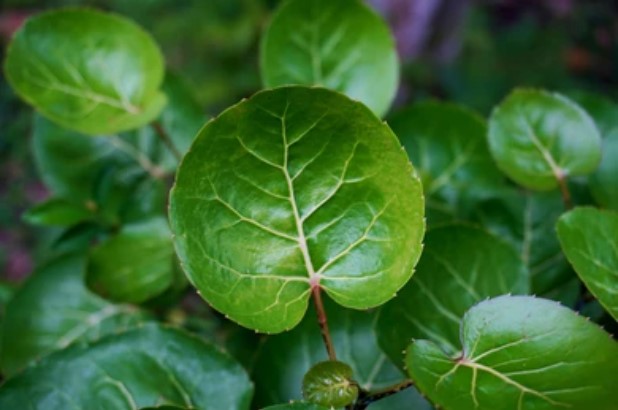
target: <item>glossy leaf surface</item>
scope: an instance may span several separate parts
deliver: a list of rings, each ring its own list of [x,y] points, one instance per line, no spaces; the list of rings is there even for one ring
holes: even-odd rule
[[[572,101],[560,95],[536,90],[520,89],[513,92],[493,111],[489,123],[489,142],[490,150],[499,168],[518,184],[533,190],[550,190],[558,187],[558,179],[571,175],[584,175],[592,173],[598,165],[601,159],[600,136],[595,124],[587,113]]]
[[[282,4],[263,36],[261,47],[261,70],[263,83],[267,88],[293,84],[321,86],[339,91],[367,105],[378,115],[386,113],[395,95],[398,82],[398,62],[394,41],[385,22],[367,6],[358,0],[337,1],[321,0],[293,0]]]
[[[304,315],[310,295],[311,283],[318,284],[337,302],[347,307],[362,309],[382,304],[407,282],[420,253],[424,229],[422,192],[419,180],[392,131],[365,107],[336,92],[317,88],[288,87],[262,92],[230,109],[204,127],[180,167],[171,197],[170,215],[178,255],[189,278],[210,304],[244,326],[265,332],[280,332],[296,325]]]
[[[30,18],[15,34],[8,49],[5,70],[9,82],[21,97],[48,118],[65,127],[91,135],[113,133],[139,127],[153,120],[160,112],[166,101],[165,96],[159,89],[163,79],[164,69],[163,56],[151,37],[134,23],[120,16],[88,9],[65,9],[42,13]]]
[[[256,384],[256,397],[255,404],[260,407],[302,398],[301,390],[303,377],[314,364],[328,359],[313,308],[311,308],[306,317],[299,326],[289,332],[268,337],[260,349],[253,367],[252,377]],[[330,329],[338,359],[351,367],[353,371],[353,379],[364,389],[373,392],[401,382],[405,376],[390,361],[378,346],[375,332],[376,312],[361,312],[342,308],[327,300],[326,307]]]
[[[486,298],[509,293],[527,294],[529,290],[529,279],[528,272],[516,251],[508,244],[480,229],[463,225],[448,225],[429,230],[425,239],[425,247],[414,277],[394,299],[382,308],[378,323],[378,337],[381,346],[395,363],[402,367],[403,353],[412,339],[429,339],[451,355],[457,352],[459,341],[459,329],[461,318],[470,307]]]
[[[174,279],[174,267],[175,261],[171,233],[166,220],[162,216],[152,219],[123,226],[121,230],[96,246],[91,250],[88,261],[86,281],[89,287],[108,299],[120,302],[140,303],[160,294],[171,286]]]
[[[29,408],[40,410],[65,410],[71,408],[92,408],[92,403],[96,403],[96,408],[117,409],[136,409],[166,404],[199,409],[248,409],[252,393],[252,386],[246,374],[239,364],[213,346],[180,330],[152,324],[102,339],[88,346],[74,346],[49,356],[24,372],[6,382],[0,390],[0,408],[12,409]]]
[[[419,387],[437,405],[445,409],[472,410],[552,409],[569,408],[576,410],[592,409],[607,410],[613,409],[618,398],[615,382],[618,369],[618,343],[599,327],[569,309],[547,300],[521,296],[502,296],[476,305],[465,315],[461,327],[461,353],[454,355],[446,354],[435,343],[425,340],[417,340],[410,346],[406,360],[410,375]]]
[[[618,213],[598,210],[593,208],[577,208],[562,216],[557,223],[557,231],[564,253],[575,269],[578,275],[592,293],[614,318],[618,321]]]
[[[438,102],[427,102],[416,104],[395,114],[388,122],[401,141],[422,179],[426,201],[427,213],[430,224],[439,221],[435,214],[445,214],[452,216],[469,211],[476,202],[492,196],[503,188],[505,180],[495,165],[487,146],[486,136],[487,130],[485,122],[479,115],[462,107],[453,104]]]
[[[331,360],[327,360],[316,364],[306,373],[303,379],[302,389],[304,398],[309,402],[328,407],[344,407],[354,402],[358,396],[359,391],[357,386],[353,380],[353,373],[352,368],[343,362]]]
[[[23,368],[30,362],[58,349],[62,349],[75,342],[91,341],[134,325],[146,319],[136,308],[125,305],[114,305],[89,292],[83,284],[85,267],[85,260],[79,256],[63,256],[49,263],[34,273],[16,293],[7,306],[0,352],[1,371],[6,375],[11,375]]]

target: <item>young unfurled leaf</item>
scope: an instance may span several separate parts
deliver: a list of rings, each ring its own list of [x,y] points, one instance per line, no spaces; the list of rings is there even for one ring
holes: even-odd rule
[[[4,375],[12,375],[32,361],[57,349],[62,349],[74,342],[95,340],[107,334],[114,333],[148,319],[137,309],[127,305],[114,305],[89,292],[84,285],[85,261],[83,257],[67,255],[56,259],[36,271],[16,293],[7,306],[0,352],[0,363]]]
[[[77,345],[49,356],[5,383],[0,390],[0,409],[16,409],[33,408],[51,410],[64,410],[73,408],[88,409],[95,403],[97,408],[114,409],[136,409],[166,404],[194,409],[249,409],[252,392],[252,386],[247,375],[238,363],[215,347],[180,330],[152,324],[104,338],[90,345]]]
[[[316,364],[306,373],[302,384],[303,396],[307,401],[328,407],[344,407],[354,402],[358,396],[359,391],[358,386],[353,380],[353,372],[350,366],[340,361],[327,360]]]
[[[587,113],[572,101],[560,95],[536,90],[519,89],[510,94],[492,113],[489,123],[489,142],[490,150],[499,168],[517,183],[527,188],[537,190],[550,190],[558,187],[558,181],[569,175],[584,175],[592,173],[598,165],[601,159],[600,136],[595,124]]]
[[[408,351],[406,362],[408,370],[419,389],[441,408],[467,410],[556,409],[564,408],[606,410],[614,409],[618,396],[615,382],[618,371],[618,343],[598,326],[555,302],[523,296],[503,296],[479,303],[467,312],[461,324],[461,352],[455,355],[445,353],[435,343],[425,340],[414,341]]]
[[[323,0],[294,0],[283,3],[263,36],[261,46],[261,72],[264,86],[271,87],[294,84],[322,86],[342,92],[354,99],[358,99],[369,107],[378,115],[386,114],[397,90],[399,68],[394,41],[385,22],[367,6],[358,0],[337,1]]]
[[[263,408],[263,410],[327,410],[331,407],[324,407],[317,404],[304,402],[290,402],[292,403],[282,404],[276,405]]]
[[[425,240],[425,247],[414,277],[395,298],[382,308],[378,323],[378,338],[380,345],[395,363],[402,367],[403,353],[411,339],[429,339],[450,354],[454,354],[458,348],[460,320],[468,309],[485,298],[510,293],[526,294],[529,290],[529,279],[528,272],[516,251],[508,244],[496,237],[480,229],[463,225],[447,225],[428,231]]]
[[[589,290],[616,320],[618,320],[618,213],[590,208],[577,208],[561,216],[557,224],[557,232],[565,255]]]
[[[426,199],[427,213],[430,225],[441,221],[440,214],[448,219],[467,214],[478,201],[494,196],[505,187],[505,179],[495,165],[487,146],[486,136],[487,130],[485,121],[475,113],[457,105],[439,102],[427,102],[414,105],[395,114],[388,122],[401,141],[422,179]]]
[[[312,286],[318,285],[337,302],[347,307],[362,309],[379,305],[390,299],[409,279],[420,253],[424,230],[423,201],[420,182],[392,131],[365,107],[336,92],[318,88],[288,87],[262,92],[230,109],[203,128],[180,167],[171,197],[170,216],[178,255],[189,278],[210,304],[244,326],[265,332],[280,332],[294,327],[304,316]]]
[[[261,347],[254,363],[252,377],[256,384],[256,394],[255,403],[258,407],[301,399],[301,389],[303,377],[313,364],[328,359],[314,311],[311,307],[308,314],[298,327],[288,332],[268,337]],[[373,392],[401,382],[404,378],[403,373],[396,368],[378,346],[375,325],[377,312],[367,312],[345,309],[325,299],[325,308],[327,313],[329,326],[338,359],[349,365],[354,371],[353,378],[362,389]]]
[[[139,127],[151,121],[159,114],[166,102],[165,95],[159,90],[165,73],[162,54],[151,37],[134,23],[120,16],[88,9],[65,9],[42,13],[31,18],[16,32],[8,48],[5,69],[8,81],[20,96],[48,118],[65,127],[91,135],[113,133]]]
[[[171,233],[166,220],[161,216],[141,222],[125,225],[119,233],[113,235],[92,249],[89,256],[86,280],[89,287],[106,298],[119,302],[140,303],[159,295],[172,285],[174,278],[174,267],[175,261]]]

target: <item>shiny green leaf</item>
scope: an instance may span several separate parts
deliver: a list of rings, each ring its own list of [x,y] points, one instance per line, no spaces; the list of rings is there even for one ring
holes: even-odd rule
[[[162,216],[144,221],[123,226],[121,230],[93,248],[90,253],[87,268],[86,281],[89,287],[108,299],[119,302],[140,303],[159,295],[172,285],[174,278],[174,267],[175,261],[171,234],[166,220]]]
[[[481,229],[464,225],[447,225],[442,227],[429,230],[425,238],[425,247],[414,277],[393,300],[383,307],[378,323],[378,338],[380,345],[395,363],[402,366],[403,354],[411,339],[429,339],[451,355],[458,350],[460,320],[467,310],[475,304],[486,298],[509,293],[527,294],[529,290],[529,279],[528,272],[516,251],[508,244]]]
[[[423,340],[414,341],[408,351],[406,362],[410,375],[417,385],[437,406],[447,409],[469,410],[556,409],[560,408],[607,410],[614,409],[618,396],[615,382],[618,371],[618,343],[599,327],[569,309],[547,300],[524,296],[503,296],[480,303],[467,312],[461,324],[461,352],[455,355],[447,354],[431,341]]]
[[[0,389],[0,408],[9,409],[63,410],[92,408],[94,402],[99,409],[136,409],[166,404],[197,409],[248,409],[252,393],[252,385],[242,367],[214,346],[180,330],[152,324],[104,338],[90,345],[74,346],[49,356],[8,381]]]
[[[45,355],[56,349],[62,349],[75,342],[91,341],[134,325],[146,319],[138,310],[131,306],[111,304],[88,291],[83,284],[85,261],[81,256],[61,256],[36,271],[16,293],[7,306],[0,352],[0,364],[4,375],[12,375],[32,361]]]
[[[595,124],[587,113],[572,101],[561,95],[536,90],[520,89],[514,91],[493,111],[489,123],[489,142],[490,150],[499,168],[514,181],[527,188],[537,190],[550,190],[558,187],[558,180],[571,175],[586,175],[592,173],[597,167],[601,159],[600,136]]]
[[[65,127],[91,135],[113,133],[139,127],[151,121],[159,114],[166,102],[165,96],[159,89],[163,79],[164,65],[162,54],[151,37],[133,22],[121,16],[88,9],[66,9],[41,13],[30,18],[15,34],[8,48],[5,69],[8,81],[21,97],[48,118]]]
[[[495,165],[487,147],[486,135],[487,131],[485,122],[478,114],[453,104],[438,102],[426,102],[417,104],[398,112],[388,122],[401,141],[422,179],[426,201],[427,213],[430,224],[441,221],[436,214],[445,214],[451,216],[469,211],[476,202],[493,196],[504,187],[505,180]]]
[[[617,180],[618,172],[618,127],[606,135],[602,142],[602,159],[600,164],[596,171],[590,176],[589,183],[591,193],[594,198],[601,206],[616,210],[618,210],[618,184]]]
[[[367,6],[358,0],[337,1],[321,0],[294,0],[282,3],[263,36],[261,46],[261,71],[263,83],[267,88],[293,84],[322,86],[342,92],[364,103],[380,116],[386,113],[396,93],[399,73],[397,55],[393,39],[385,22]]]
[[[609,211],[603,211],[592,208],[577,208],[561,216],[557,224],[557,230],[563,251],[581,279],[592,293],[614,318],[618,321],[618,213]]]
[[[77,203],[59,198],[52,198],[33,207],[26,211],[22,216],[25,221],[33,225],[56,226],[70,226],[75,224],[92,218],[94,215],[93,211],[87,208],[86,204],[82,203]]]
[[[353,380],[353,372],[352,368],[343,362],[331,360],[327,360],[316,364],[304,375],[302,386],[303,396],[307,401],[328,407],[344,407],[354,402],[358,396],[359,391],[357,386]]]
[[[170,216],[177,252],[189,279],[211,305],[242,325],[264,332],[279,332],[295,327],[305,314],[312,285],[319,285],[334,300],[347,307],[362,309],[379,305],[390,299],[409,279],[420,252],[424,229],[422,192],[420,182],[392,131],[365,107],[336,92],[318,88],[288,87],[262,92],[228,110],[203,128],[180,167],[171,196]]]
[[[260,407],[302,398],[301,391],[302,381],[305,374],[313,365],[328,358],[314,311],[311,307],[307,315],[298,327],[288,332],[268,337],[261,347],[253,366],[252,377],[256,384],[256,395],[255,404]],[[353,378],[363,389],[373,392],[401,382],[404,378],[403,374],[394,366],[378,346],[375,333],[376,312],[361,312],[342,308],[325,299],[329,327],[338,359],[353,368]]]

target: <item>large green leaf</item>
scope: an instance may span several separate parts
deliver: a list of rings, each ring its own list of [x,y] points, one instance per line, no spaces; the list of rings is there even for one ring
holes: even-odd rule
[[[564,205],[560,195],[557,191],[549,192],[523,192],[514,190],[505,192],[499,197],[484,202],[476,209],[474,219],[489,231],[511,243],[518,251],[522,260],[530,272],[532,293],[538,295],[544,295],[575,277],[562,252],[555,230],[555,223],[564,210]]]
[[[615,128],[605,136],[602,142],[602,159],[600,164],[596,171],[591,176],[589,180],[590,190],[595,200],[602,206],[616,210],[618,210],[618,185],[617,181],[618,169],[618,128]]]
[[[429,339],[450,354],[456,353],[459,339],[459,325],[462,317],[470,307],[486,298],[509,293],[527,294],[529,290],[529,279],[528,272],[516,251],[508,244],[481,229],[463,225],[448,225],[428,231],[425,240],[425,247],[414,277],[394,299],[382,308],[378,324],[378,338],[380,345],[395,363],[403,367],[403,353],[411,339]]]
[[[241,366],[214,346],[206,343],[200,339],[177,329],[152,324],[102,339],[90,345],[74,346],[49,356],[8,381],[0,389],[0,408],[9,409],[63,410],[88,408],[130,410],[166,404],[198,409],[248,409],[252,393],[252,385]]]
[[[80,256],[62,256],[49,263],[37,271],[16,293],[7,306],[0,352],[1,371],[6,375],[12,375],[30,362],[54,350],[64,348],[74,342],[95,340],[104,335],[113,333],[143,321],[145,317],[132,306],[111,304],[87,291],[83,283],[85,260]]]
[[[322,86],[343,92],[352,98],[360,100],[380,116],[387,112],[396,93],[398,81],[398,62],[394,42],[387,26],[383,20],[359,0],[334,1],[324,0],[293,0],[282,4],[263,36],[261,46],[261,72],[264,85],[270,87],[293,84]]]
[[[264,406],[302,398],[301,389],[304,376],[314,364],[328,359],[314,311],[312,307],[307,316],[298,327],[289,332],[268,337],[261,347],[253,367],[252,376],[256,383],[256,405]],[[390,361],[377,345],[375,328],[376,312],[364,312],[341,308],[335,304],[327,302],[326,307],[329,326],[338,359],[351,367],[353,371],[353,379],[357,381],[362,388],[373,392],[402,381],[405,377]]]
[[[557,230],[563,251],[581,279],[592,293],[614,318],[618,321],[618,213],[598,210],[593,208],[577,208],[561,216],[557,224]]]
[[[16,32],[9,46],[5,66],[8,81],[20,96],[47,117],[62,126],[88,134],[100,134],[113,133],[139,127],[151,121],[159,114],[166,102],[165,96],[159,89],[163,80],[164,68],[163,58],[159,49],[150,36],[134,23],[120,16],[88,9],[66,9],[42,13],[31,18]]]
[[[617,401],[616,376],[618,372],[618,343],[598,326],[555,302],[523,296],[502,296],[476,305],[465,316],[461,325],[461,352],[456,355],[445,354],[435,343],[425,340],[414,341],[409,349],[406,361],[409,372],[418,387],[440,408],[463,410],[562,409],[583,410],[587,409],[606,410],[614,409]]]
[[[320,286],[337,302],[347,307],[362,309],[379,305],[390,299],[409,279],[420,253],[424,227],[421,183],[392,131],[365,107],[336,92],[318,88],[287,87],[262,92],[230,109],[203,128],[180,167],[171,196],[170,216],[178,254],[188,277],[210,304],[244,326],[267,332],[280,332],[294,327],[304,316],[312,286]]]
[[[418,171],[423,183],[428,216],[430,224],[436,222],[435,213],[453,216],[469,211],[476,202],[492,196],[503,188],[505,180],[495,165],[488,150],[486,138],[487,129],[484,120],[473,112],[453,104],[437,102],[426,102],[414,105],[395,114],[389,121],[393,130],[402,142],[412,162]]]
[[[172,285],[174,278],[174,267],[175,261],[171,233],[164,217],[157,217],[151,219],[126,225],[118,232],[93,248],[90,253],[87,268],[86,280],[89,287],[107,298],[118,302],[141,303],[160,294]]]
[[[601,160],[600,135],[594,123],[587,113],[572,101],[560,95],[536,90],[519,89],[514,91],[493,111],[489,123],[489,146],[499,168],[520,185],[535,190],[550,190],[558,187],[558,180],[570,175],[584,175],[592,173]]]

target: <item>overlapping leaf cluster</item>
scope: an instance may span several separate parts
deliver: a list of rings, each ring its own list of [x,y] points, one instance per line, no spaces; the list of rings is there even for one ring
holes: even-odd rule
[[[618,106],[602,97],[584,94],[565,95],[530,89],[514,90],[487,119],[463,107],[435,100],[417,103],[386,116],[396,90],[398,67],[393,41],[384,22],[360,1],[294,0],[282,4],[262,37],[260,64],[265,90],[229,108],[208,123],[177,75],[165,72],[161,51],[147,33],[121,16],[84,9],[59,10],[31,17],[13,38],[4,67],[14,91],[35,108],[33,152],[41,177],[53,196],[24,214],[26,222],[48,227],[55,238],[48,246],[51,255],[9,299],[2,320],[0,367],[6,380],[0,389],[0,408],[224,409],[257,407],[319,409],[321,405],[379,409],[613,409],[617,401],[618,343],[595,322],[614,327],[618,314],[618,114]],[[338,361],[328,362],[311,299],[325,312]],[[186,308],[189,281],[214,310]],[[237,325],[271,335],[258,337]],[[575,311],[594,315],[591,322]],[[387,398],[389,392],[413,385]]]

